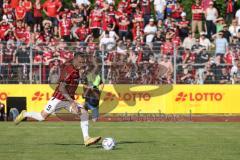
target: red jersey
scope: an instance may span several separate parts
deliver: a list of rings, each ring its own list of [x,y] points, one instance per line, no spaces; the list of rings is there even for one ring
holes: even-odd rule
[[[72,52],[68,51],[61,50],[60,52],[59,50],[60,54],[60,58],[67,60],[73,59],[74,56]]]
[[[178,8],[177,9],[174,5],[173,7],[173,11],[174,10],[171,15],[172,17],[172,18],[176,19],[180,19],[181,17],[181,13],[183,12],[183,8],[181,6]]]
[[[24,19],[26,12],[26,10],[24,6],[20,6],[16,7],[16,8],[15,12],[17,20],[21,20]]]
[[[57,16],[57,12],[58,8],[62,6],[61,2],[59,1],[51,1],[53,2],[49,1],[46,1],[43,5],[43,9],[45,9],[49,17],[56,17]]]
[[[25,28],[23,27],[17,27],[15,30],[15,34],[17,39],[23,39],[25,36]]]
[[[151,12],[151,1],[150,0],[146,0],[146,2],[141,1],[140,4],[141,2],[141,6],[143,14],[149,14],[150,16]]]
[[[184,25],[185,26],[188,27],[189,23],[189,21],[185,20],[184,21],[180,21],[178,24],[182,26]],[[184,28],[185,28],[186,27],[184,27]]]
[[[39,4],[40,7],[38,8],[36,4],[36,2],[33,7],[34,8],[33,13],[34,13],[34,17],[42,17],[42,11],[41,13],[42,7],[42,6],[43,5]]]
[[[114,10],[110,10],[112,11],[108,11],[108,14],[111,18],[115,19],[115,12],[117,11]]]
[[[191,53],[190,52],[190,57],[189,55],[187,59],[187,54],[184,52],[182,56],[183,62],[185,59],[185,63],[188,63],[196,61],[195,60],[195,55]]]
[[[32,2],[30,1],[25,2],[24,0],[23,5],[25,7],[26,11],[27,12],[31,11],[31,6]]]
[[[0,38],[2,41],[5,37],[5,34],[4,36],[5,32],[11,27],[8,25],[1,25],[0,28]]]
[[[47,62],[48,60],[52,59],[53,55],[54,54],[50,51],[47,51],[43,53],[43,62]]]
[[[203,18],[203,14],[201,13],[193,13],[192,15],[192,19],[195,20],[202,20]],[[198,5],[200,6],[194,5],[192,5],[191,9],[196,11],[200,11],[203,10],[202,6]]]
[[[75,32],[78,37],[80,41],[84,41],[88,35],[89,35],[90,31],[88,28],[80,27],[78,29],[77,28]]]
[[[120,23],[118,24],[119,28],[119,31],[128,31],[128,24],[124,24],[124,25]],[[124,17],[122,18],[121,18],[120,22],[128,22],[128,19]]]
[[[132,31],[132,35],[134,40],[136,40],[138,38],[143,37],[144,33],[144,31],[142,29],[138,30],[135,28],[133,28]]]
[[[91,20],[90,28],[100,28],[101,27],[102,15],[101,11],[96,10],[92,10],[90,14],[90,17],[89,17]]]
[[[232,54],[228,52],[225,56],[225,60],[227,64],[232,64],[233,60],[238,58],[238,55],[235,53]]]
[[[162,53],[164,54],[168,54],[173,55],[174,51],[174,47],[172,42],[165,42],[161,47]]]
[[[108,25],[113,25],[115,23],[113,19],[111,17],[107,16],[104,15],[102,19],[102,28],[105,32],[107,29]]]
[[[116,11],[115,14],[116,19],[118,19],[122,17],[123,16],[123,12],[119,11]]]
[[[99,5],[100,8],[104,8],[104,2],[105,4],[104,0],[96,0],[95,3]]]
[[[135,20],[138,21],[142,20],[143,16],[143,14],[141,13],[139,14],[135,14],[134,17]]]
[[[61,66],[60,71],[60,77],[59,82],[63,82],[66,83],[66,90],[68,94],[69,94],[72,99],[75,99],[74,96],[78,86],[79,82],[80,74],[79,76],[79,71],[72,65],[71,61],[68,61]],[[59,85],[58,85],[54,92],[53,97],[54,97],[60,100],[66,100],[62,93],[59,89]]]
[[[89,42],[88,45],[87,45],[90,50],[91,51],[95,51],[95,50],[97,46],[97,44],[93,42]]]
[[[16,8],[19,4],[19,0],[11,0],[11,2],[10,3],[12,8]]]
[[[181,41],[180,37],[176,36],[172,38],[172,41],[175,46],[180,46]]]
[[[34,61],[35,63],[39,63],[43,62],[43,58],[42,55],[38,54],[36,56],[35,54]]]
[[[68,35],[66,36],[70,35],[71,29],[71,24],[72,26],[71,21],[72,20],[67,19],[65,20],[61,20],[59,23],[60,30],[61,32],[60,31],[61,36],[65,36]]]
[[[29,44],[31,36],[31,33],[29,31],[25,31],[24,35],[25,41],[23,41],[27,44]]]
[[[129,4],[126,0],[126,2],[122,2],[122,1],[118,3],[118,7],[117,8],[123,7],[123,11],[127,11],[127,6],[128,8]]]
[[[10,13],[12,10],[12,6],[8,3],[4,3],[3,6],[3,10],[5,14]]]

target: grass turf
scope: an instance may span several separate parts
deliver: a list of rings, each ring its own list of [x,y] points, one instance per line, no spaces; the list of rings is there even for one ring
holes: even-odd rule
[[[100,135],[104,137],[114,137],[118,144],[116,149],[111,151],[106,151],[102,149],[100,144],[88,147],[84,147],[82,143],[82,137],[78,122],[25,122],[16,127],[12,123],[2,122],[0,125],[0,159],[3,160],[85,160],[108,160],[112,159],[137,160],[210,160],[236,160],[240,159],[240,123],[183,123],[137,122],[115,122],[105,123],[101,122],[92,124],[90,131],[92,136]]]

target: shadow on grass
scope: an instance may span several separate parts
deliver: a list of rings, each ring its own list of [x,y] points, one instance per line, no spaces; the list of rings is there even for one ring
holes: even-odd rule
[[[140,144],[149,143],[153,143],[156,141],[120,141],[116,143],[119,144]]]
[[[85,144],[79,143],[74,144],[72,143],[54,143],[54,145],[67,146],[83,146]]]

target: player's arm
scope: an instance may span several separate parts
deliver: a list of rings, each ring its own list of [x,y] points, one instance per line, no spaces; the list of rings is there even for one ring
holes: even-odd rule
[[[66,100],[72,103],[74,103],[74,101],[69,94],[66,89],[66,84],[67,86],[66,82],[61,82],[60,81],[59,90],[62,94]]]
[[[83,98],[87,98],[88,96],[89,91],[90,93],[91,88],[86,85],[83,85],[83,92],[84,90],[83,94]]]
[[[79,110],[78,112],[77,104],[71,97],[67,91],[66,88],[66,84],[67,86],[66,82],[60,82],[59,87],[59,91],[61,92],[65,99],[71,103],[70,109],[70,113],[71,112],[75,114],[78,114]]]

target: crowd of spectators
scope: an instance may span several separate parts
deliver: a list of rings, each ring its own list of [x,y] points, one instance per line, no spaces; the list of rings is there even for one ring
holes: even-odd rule
[[[237,0],[226,0],[224,5],[226,5],[226,10],[220,10],[215,7],[215,1],[207,0],[194,0],[191,9],[191,19],[187,19],[187,14],[179,0],[95,0],[93,4],[88,0],[48,0],[44,1],[38,0],[0,0],[0,83],[29,83],[30,65],[30,61],[33,65],[31,72],[34,83],[56,83],[59,75],[59,65],[72,58],[75,51],[83,51],[91,57],[97,57],[100,69],[103,62],[105,69],[104,75],[107,83],[130,83],[153,84],[169,84],[175,82],[185,84],[214,84],[239,83],[240,79],[240,65],[239,61],[240,51],[240,10],[237,6]],[[222,11],[226,17],[220,17]]]

